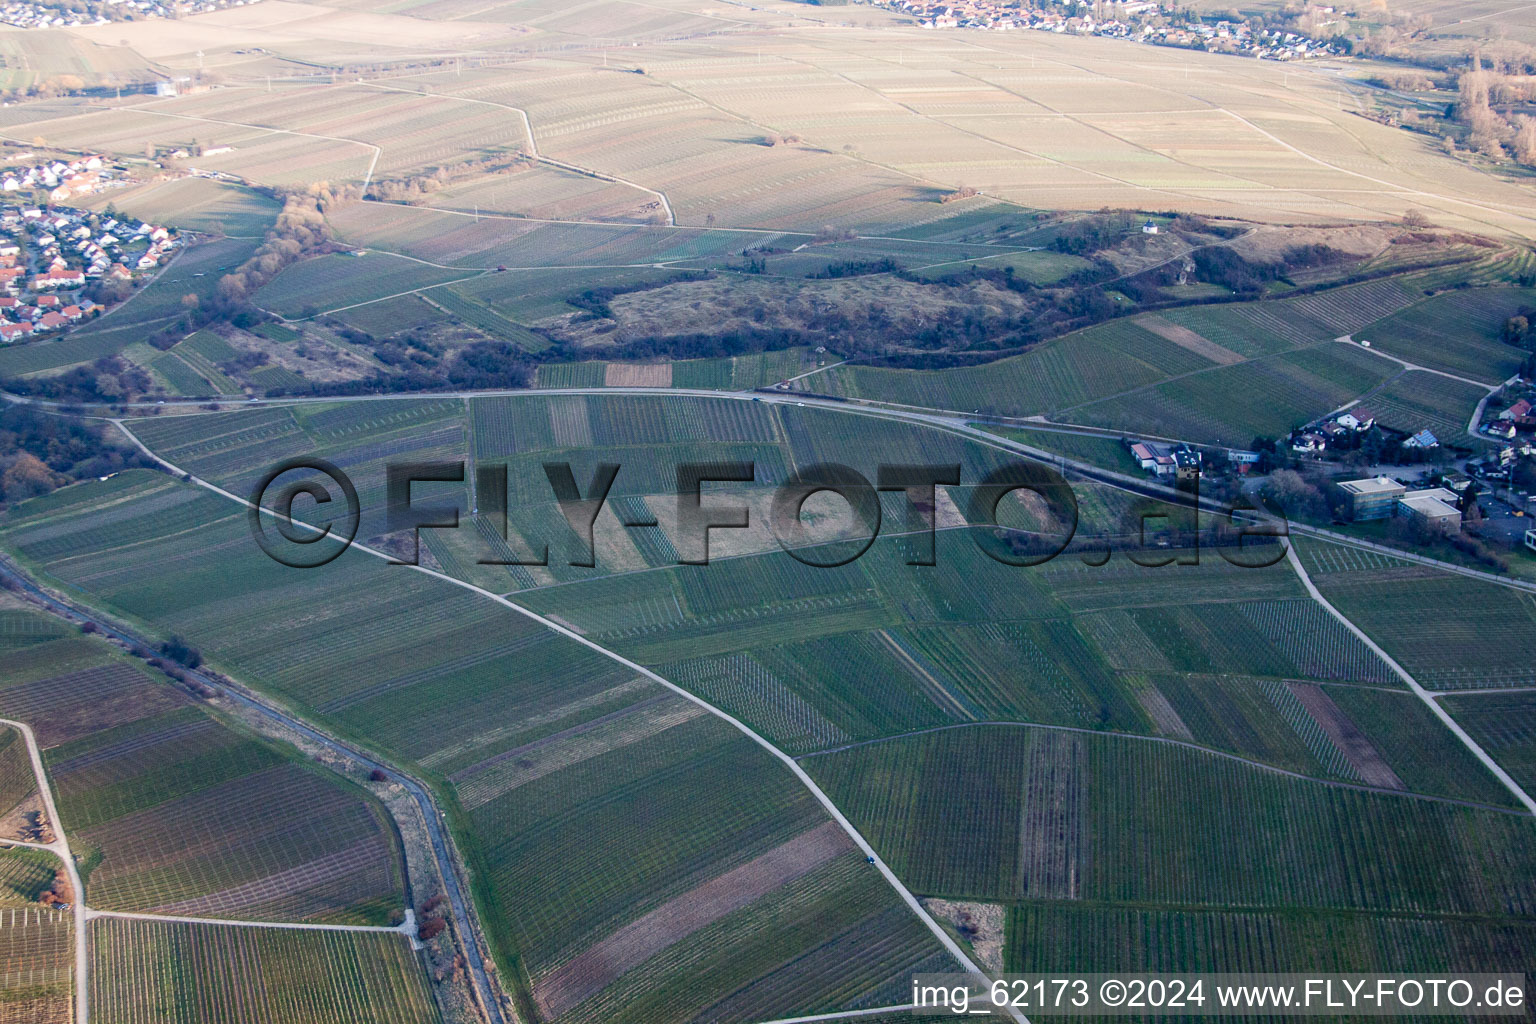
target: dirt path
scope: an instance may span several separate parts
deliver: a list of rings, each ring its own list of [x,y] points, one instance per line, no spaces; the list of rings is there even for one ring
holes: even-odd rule
[[[1018,721],[976,721],[945,724],[894,735],[853,742],[798,756],[799,761],[929,734],[955,730],[994,727],[1033,729],[1106,737],[1130,741],[1155,743],[1181,747],[1233,761],[1274,774],[1336,788],[1349,789],[1523,816],[1524,812],[1508,807],[1383,787],[1319,778],[1229,752],[1173,737],[1107,731],[1080,727]]]
[[[87,915],[84,899],[84,888],[60,818],[38,745],[30,725],[16,720],[0,719],[0,723],[16,729],[24,739],[47,821],[57,838],[50,844],[19,844],[30,848],[47,850],[55,854],[62,862],[73,893],[72,908],[74,923],[75,1024],[89,1024],[89,966],[86,929]]]
[[[428,93],[417,90],[366,83],[361,83],[369,88],[456,102],[483,105],[515,112],[522,120],[530,156],[539,162],[588,177],[623,185],[656,197],[663,209],[667,226],[676,226],[676,218],[668,197],[661,191],[618,176],[608,174],[546,156],[540,152],[531,120],[524,109],[507,104],[474,98],[457,96],[447,93]],[[365,180],[364,191],[368,187]]]
[[[497,594],[422,565],[416,565],[414,570],[477,594],[543,626],[663,686],[722,720],[750,739],[785,766],[802,784],[882,875],[890,886],[965,971],[980,974],[985,973],[930,914],[850,821],[795,759],[741,721],[651,670],[585,637],[566,626]],[[161,457],[145,445],[122,420],[112,420],[118,429],[145,454],[177,476],[247,508],[255,507],[246,499],[199,477]],[[390,554],[355,542],[351,548],[388,562],[395,560]],[[1010,1017],[1019,1024],[1029,1024],[1024,1014],[1010,1008]],[[258,509],[262,514],[275,515],[268,509]],[[316,528],[301,524],[316,533]]]
[[[1386,663],[1429,708],[1479,761],[1535,816],[1536,802],[1454,719],[1414,677],[1410,674],[1382,648],[1324,597],[1310,578],[1293,545],[1287,543],[1287,559],[1311,597]]]
[[[414,910],[405,909],[405,919],[401,925],[391,927],[383,926],[348,925],[300,922],[274,922],[210,918],[146,913],[85,909],[84,916],[87,921],[99,918],[114,918],[140,921],[190,924],[231,927],[271,929],[401,934],[407,937],[414,950],[419,948]]]

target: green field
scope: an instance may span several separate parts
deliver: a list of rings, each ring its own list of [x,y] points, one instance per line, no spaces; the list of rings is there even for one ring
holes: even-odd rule
[[[235,236],[259,237],[271,226],[280,211],[280,204],[260,192],[234,184],[201,177],[187,177],[153,183],[126,191],[113,191],[97,197],[90,205],[96,208],[111,207],[153,224],[161,224],[184,230]]]
[[[851,565],[816,569],[750,537],[705,567],[675,565],[675,463],[689,459],[753,458],[761,483],[711,497],[761,503],[790,465],[953,459],[972,481],[1004,459],[1002,453],[916,425],[744,400],[601,394],[318,404],[144,420],[133,429],[167,459],[241,494],[276,457],[319,453],[357,479],[368,538],[381,532],[382,465],[393,458],[465,458],[510,462],[509,539],[503,543],[482,514],[455,532],[424,531],[423,550],[444,573],[498,588],[743,720],[805,765],[914,889],[925,895],[1009,901],[1074,898],[1091,905],[1524,917],[1535,903],[1527,819],[1502,811],[1511,800],[1369,650],[1309,599],[1288,565],[1241,569],[1206,550],[1197,566],[1140,567],[1119,550],[1101,567],[1069,554],[1034,569],[1002,565],[981,550],[987,536],[965,526],[966,488],[953,489],[931,569],[907,565],[916,537],[886,537]],[[473,592],[353,551],[315,572],[278,567],[255,548],[238,505],[158,474],[134,471],[21,504],[5,518],[4,542],[26,564],[155,634],[185,635],[215,666],[414,770],[437,788],[467,861],[494,955],[524,1004],[548,1019],[770,1019],[875,1003],[938,948],[838,837],[811,796],[756,746],[693,703]],[[596,460],[620,461],[610,508],[660,527],[601,529],[595,569],[569,568],[541,462],[568,459],[584,488]],[[209,791],[276,770],[247,763],[259,750],[189,738],[163,750]],[[146,823],[155,793],[131,781],[62,792],[65,820]],[[1081,489],[1091,536],[1122,536],[1135,499],[1099,485]],[[482,552],[551,541],[550,566],[476,566]],[[81,672],[78,637],[27,644]],[[92,756],[50,737],[49,766]],[[902,499],[883,503],[892,531],[908,521]],[[429,493],[468,504],[467,486],[444,484]],[[176,729],[174,706],[150,716],[157,729]],[[158,899],[153,877],[122,890]],[[290,788],[273,805],[318,803]],[[711,886],[744,894],[717,904]]]
[[[96,908],[201,916],[384,923],[404,903],[402,873],[392,824],[369,798],[297,759],[294,753],[218,721],[179,689],[98,641],[65,637],[1,655],[0,714],[30,722],[36,730],[58,806],[73,847],[90,864],[89,897]]]
[[[1136,907],[1032,901],[1014,906],[1009,919],[1007,969],[1014,972],[1354,972],[1520,971],[1536,938],[1536,928],[1529,921],[1471,922],[1448,917],[1411,917],[1317,911],[1144,909]]]
[[[1407,371],[1391,381],[1382,389],[1367,396],[1362,404],[1372,412],[1381,426],[1412,434],[1427,428],[1444,443],[1460,444],[1464,442],[1470,419],[1478,404],[1489,393],[1486,389],[1449,378],[1418,371]]]
[[[1527,659],[1509,658],[1509,651],[1529,650],[1536,641],[1536,599],[1530,594],[1400,560],[1309,539],[1297,545],[1304,562],[1320,591],[1430,690],[1453,690],[1536,685],[1536,670]],[[1499,615],[1485,614],[1488,607],[1498,607]]]
[[[1181,377],[1134,393],[1059,411],[1056,419],[1136,433],[1145,433],[1200,442],[1242,446],[1258,435],[1276,438],[1376,387],[1395,372],[1395,366],[1363,349],[1330,343],[1321,344]]]
[[[419,964],[403,937],[397,935],[298,931],[104,919],[91,922],[91,1017],[109,1024],[193,1024],[232,1019],[259,1024],[434,1024],[441,1019]]]
[[[1386,796],[1292,778],[1202,752],[1121,738],[1003,726],[975,726],[884,742],[804,760],[805,766],[914,888],[926,894],[989,899],[1046,898],[1220,907],[1236,905],[1529,917],[1536,894],[1531,885],[1532,823],[1527,816],[1459,807],[1413,797]],[[1466,873],[1469,864],[1488,864],[1488,869]],[[1341,834],[1333,822],[1349,822]]]
[[[664,1021],[690,1004],[696,1012],[750,985],[761,1017],[836,1006],[889,985],[939,950],[925,931],[913,931],[891,892],[840,844],[817,869],[776,884],[681,933],[656,941],[644,959],[611,983],[575,987],[559,966],[651,913],[707,896],[706,884],[762,859],[780,864],[806,833],[825,835],[826,818],[807,792],[753,744],[681,700],[635,685],[632,673],[467,592],[358,554],[346,554],[322,574],[299,578],[257,552],[237,511],[154,474],[137,474],[138,499],[104,515],[68,498],[44,499],[39,520],[18,523],[10,537],[26,560],[41,560],[104,603],[156,632],[178,631],[200,646],[214,665],[275,692],[337,729],[412,765],[439,785],[474,873],[476,895],[496,954],[510,977],[528,978],[528,995],[579,1019],[601,1007]],[[397,411],[383,405],[306,409],[306,429],[364,442]],[[846,989],[801,988],[788,962],[864,979]],[[904,934],[898,945],[865,946],[860,935]],[[143,566],[177,566],[146,587]],[[692,966],[702,955],[713,965],[703,985]],[[118,478],[88,487],[121,494]],[[267,421],[286,410],[261,410],[250,418]],[[190,431],[168,417],[156,429]],[[313,796],[278,803],[312,806]]]
[[[8,815],[37,792],[36,778],[23,736],[16,728],[8,726],[0,726],[0,819]]]
[[[255,294],[254,301],[263,308],[286,318],[303,318],[340,308],[369,302],[470,276],[468,272],[439,268],[384,252],[367,252],[363,254],[337,253],[306,260],[286,268]]]
[[[1444,699],[1442,704],[1488,753],[1524,788],[1536,787],[1536,696],[1528,692],[1460,696]]]
[[[1494,288],[1447,292],[1422,301],[1361,331],[1359,336],[1385,352],[1420,365],[1485,382],[1491,387],[1515,372],[1527,354],[1498,340],[1506,319],[1536,305],[1536,289]]]

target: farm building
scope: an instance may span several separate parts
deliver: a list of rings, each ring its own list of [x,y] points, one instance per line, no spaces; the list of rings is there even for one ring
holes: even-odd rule
[[[1393,514],[1394,506],[1398,499],[1408,492],[1406,486],[1386,477],[1374,477],[1340,482],[1339,487],[1349,496],[1352,519],[1359,521],[1390,518]]]

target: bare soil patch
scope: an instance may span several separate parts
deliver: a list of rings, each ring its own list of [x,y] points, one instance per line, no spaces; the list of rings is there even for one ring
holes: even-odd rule
[[[626,363],[608,363],[605,368],[605,385],[611,387],[670,387],[672,383],[672,365],[668,362],[646,364]]]
[[[47,820],[40,795],[34,791],[0,818],[0,839],[14,839],[29,842],[52,842],[55,836]]]
[[[553,1019],[604,988],[625,972],[691,934],[804,875],[853,847],[846,833],[834,822],[828,821],[670,901],[596,943],[540,980],[534,987],[534,999],[544,1019]]]
[[[1136,693],[1139,702],[1161,734],[1193,742],[1193,737],[1189,729],[1161,691],[1150,686]]]
[[[1313,684],[1289,683],[1287,685],[1337,748],[1358,771],[1368,785],[1397,790],[1406,790],[1406,786],[1381,756],[1369,739],[1349,717],[1338,707],[1321,687]]]
[[[1155,314],[1149,314],[1136,318],[1133,322],[1147,330],[1185,349],[1221,365],[1228,365],[1244,361],[1244,357],[1203,337],[1194,331],[1171,322]]]

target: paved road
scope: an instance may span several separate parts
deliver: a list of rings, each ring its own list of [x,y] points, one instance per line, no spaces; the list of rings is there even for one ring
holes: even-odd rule
[[[1188,504],[1189,496],[1158,483],[1072,460],[976,428],[965,415],[815,398],[790,392],[725,392],[703,389],[624,387],[557,389],[483,389],[452,392],[451,397],[531,396],[555,394],[611,395],[620,394],[701,397],[827,408],[850,414],[918,423],[970,439],[974,442],[1066,468],[1083,477],[1148,497]],[[650,678],[730,723],[782,761],[801,780],[874,862],[895,890],[961,963],[974,970],[973,964],[795,761],[735,718],[637,664],[501,596],[424,567],[416,569],[478,593]],[[1414,680],[1411,685],[1485,765],[1490,765],[1521,802],[1536,814],[1536,805]],[[422,807],[440,863],[448,862],[445,839],[425,788],[387,766],[379,765],[410,790]],[[346,748],[281,711],[261,704],[253,694],[240,694],[243,699],[313,738],[374,766],[373,759]],[[420,399],[418,395],[383,394],[347,397],[293,397],[258,404],[287,405],[349,401],[387,401]],[[1536,591],[1536,585],[1501,578],[1388,548],[1393,554],[1461,574],[1482,577],[1507,586]],[[1292,524],[1289,529],[1354,546],[1378,547],[1327,531]],[[1319,595],[1303,576],[1314,598],[1381,654],[1380,649]],[[443,872],[450,887],[456,915],[468,912],[451,869]],[[122,421],[114,421],[151,457],[179,475],[185,472],[146,449]],[[488,987],[478,949],[470,943],[477,983]],[[195,483],[236,502],[248,505],[245,499],[194,477]],[[59,404],[6,395],[6,399],[55,408]],[[197,400],[165,403],[166,408],[197,406]],[[1225,514],[1225,509],[1202,499],[1204,510]],[[1412,678],[1388,657],[1387,663],[1406,680]],[[388,555],[354,544],[368,554],[387,559]]]
[[[1311,579],[1294,548],[1287,544],[1287,558],[1311,597],[1384,661],[1496,778],[1535,816],[1536,801],[1475,741],[1413,676],[1323,596]]]
[[[187,675],[209,687],[220,689],[232,700],[263,715],[300,734],[308,740],[373,770],[377,769],[408,791],[421,811],[449,900],[476,992],[492,1024],[506,1024],[487,972],[468,907],[449,851],[442,817],[425,786],[399,769],[314,728],[256,692],[224,680],[215,680],[199,670],[185,670]],[[40,589],[23,571],[0,559],[0,577],[7,578],[55,612],[94,623],[102,633],[131,646],[153,648],[154,643],[85,608],[64,601]],[[84,908],[77,899],[79,957],[84,958]],[[62,842],[63,834],[49,796],[49,813]],[[76,895],[84,893],[75,877]]]
[[[76,1024],[89,1024],[89,969],[84,888],[59,815],[37,742],[31,726],[21,721],[0,719],[0,724],[11,726],[21,734],[27,747],[39,794],[48,823],[57,837],[52,844],[22,844],[33,848],[50,850],[62,861],[73,893],[72,910],[74,921]]]
[[[807,788],[828,814],[845,832],[901,899],[966,971],[981,974],[981,969],[932,916],[835,804],[794,758],[740,720],[649,669],[551,619],[493,592],[422,565],[415,565],[411,569],[477,594],[541,625],[657,683],[727,723],[749,738],[778,760]],[[122,421],[114,421],[120,430],[148,455],[174,474],[188,478],[192,483],[247,508],[253,507],[250,501],[188,472],[156,454],[141,442]],[[354,542],[350,548],[388,562],[395,561],[388,553]],[[285,722],[310,733],[314,731],[281,712]],[[1019,1024],[1029,1024],[1023,1014],[1009,1007],[1009,1015]],[[434,831],[434,844],[440,841],[440,832]],[[300,523],[306,528],[319,533],[317,528]],[[260,508],[262,514],[275,515],[269,510]]]

